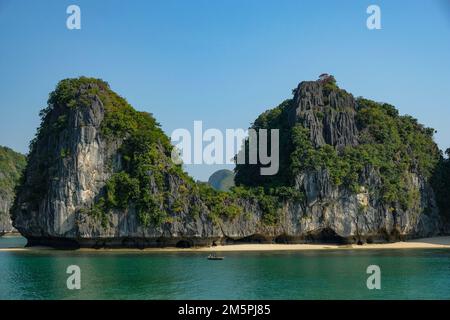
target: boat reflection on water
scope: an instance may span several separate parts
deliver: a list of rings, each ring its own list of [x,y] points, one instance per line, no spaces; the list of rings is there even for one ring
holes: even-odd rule
[[[210,260],[223,260],[224,258],[225,257],[217,256],[216,253],[211,253],[208,257],[207,259]]]

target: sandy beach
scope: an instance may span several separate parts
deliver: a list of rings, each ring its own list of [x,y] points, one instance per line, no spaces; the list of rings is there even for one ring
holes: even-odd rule
[[[351,245],[317,244],[240,244],[220,246],[211,247],[189,248],[161,248],[129,249],[125,248],[121,249],[97,249],[83,248],[76,251],[84,252],[131,252],[135,251],[140,252],[228,252],[251,251],[295,251],[318,250],[350,250],[387,249],[450,249],[450,235],[443,237],[438,237],[418,239],[401,242],[377,244]],[[0,248],[0,252],[12,252],[46,250],[54,250],[46,247],[33,247],[31,248]]]

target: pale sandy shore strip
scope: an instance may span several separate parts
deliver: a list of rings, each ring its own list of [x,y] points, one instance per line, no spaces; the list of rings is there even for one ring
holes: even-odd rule
[[[389,249],[450,249],[450,237],[436,237],[432,238],[419,239],[402,242],[375,244],[353,245],[308,244],[240,244],[210,247],[190,248],[147,248],[142,250],[138,249],[95,249],[83,248],[76,251],[83,252],[224,252],[255,251],[295,251],[318,250],[344,250]],[[43,247],[33,247],[31,248],[6,248],[0,249],[0,252],[20,252],[44,250],[52,250],[54,249]]]

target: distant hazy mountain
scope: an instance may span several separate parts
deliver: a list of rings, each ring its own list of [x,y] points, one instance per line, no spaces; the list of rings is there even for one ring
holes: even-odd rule
[[[226,169],[222,169],[224,170],[219,170],[212,174],[209,179],[208,182],[214,189],[224,191],[229,191],[229,189],[235,185],[234,182],[234,172]]]

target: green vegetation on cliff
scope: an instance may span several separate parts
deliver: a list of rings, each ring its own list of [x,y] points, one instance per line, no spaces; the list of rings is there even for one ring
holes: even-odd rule
[[[335,186],[341,186],[356,193],[360,190],[360,181],[365,169],[370,167],[376,170],[380,175],[382,184],[380,196],[384,203],[389,206],[399,205],[405,209],[409,208],[417,202],[419,196],[416,191],[408,188],[411,173],[416,173],[428,179],[431,177],[440,158],[440,152],[433,140],[434,129],[425,127],[409,116],[400,116],[394,107],[385,103],[379,103],[362,98],[358,98],[355,118],[358,131],[358,145],[348,145],[340,149],[327,143],[315,148],[310,138],[310,129],[298,123],[289,126],[288,119],[288,113],[291,109],[293,100],[287,100],[274,109],[267,111],[257,118],[251,128],[280,129],[280,169],[278,174],[274,176],[262,176],[258,174],[260,166],[242,165],[236,165],[236,184],[250,187],[259,185],[264,186],[265,190],[276,189],[281,186],[288,187],[293,187],[297,176],[303,172],[317,170],[327,170]],[[332,93],[336,96],[345,97],[348,93],[338,88],[334,80],[322,86],[325,103]],[[315,110],[315,116],[321,122],[324,116],[323,111]],[[328,106],[326,112],[330,111],[332,107]],[[248,151],[248,140],[245,147]]]
[[[8,230],[11,228],[9,212],[9,208],[12,204],[14,197],[14,193],[16,186],[19,182],[21,176],[26,164],[26,158],[23,154],[18,153],[7,147],[0,146],[0,234],[4,229]]]
[[[6,147],[0,146],[0,192],[9,194],[13,193],[14,189],[20,178],[22,172],[25,167],[26,163],[26,157],[23,155],[14,151],[11,149]]]
[[[429,179],[439,160],[439,151],[432,138],[434,130],[418,124],[416,119],[409,116],[399,116],[398,111],[391,105],[378,103],[361,98],[357,100],[358,106],[356,119],[360,133],[358,146],[348,146],[340,151],[328,144],[324,145],[319,148],[313,148],[309,140],[308,129],[298,126],[293,127],[292,136],[294,151],[291,156],[292,174],[298,174],[304,170],[327,169],[335,185],[343,185],[355,192],[359,191],[359,181],[364,169],[369,165],[378,170],[381,176],[383,187],[381,194],[382,198],[386,204],[398,203],[405,209],[410,208],[418,196],[413,190],[409,190],[407,186],[408,173],[413,172],[420,174]]]

